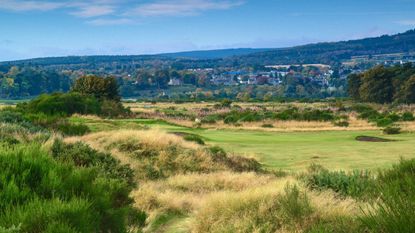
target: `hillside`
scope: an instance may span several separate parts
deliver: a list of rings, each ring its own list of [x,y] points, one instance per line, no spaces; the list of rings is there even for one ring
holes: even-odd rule
[[[209,50],[193,51],[183,52],[171,53],[161,54],[159,55],[174,58],[200,59],[218,59],[231,57],[236,56],[240,56],[247,55],[255,53],[264,52],[268,51],[273,49],[260,48],[256,49],[250,48],[237,48],[235,49],[227,49]]]
[[[394,35],[385,35],[378,37],[347,41],[319,43],[287,48],[271,49],[251,49],[247,48],[198,51],[183,52],[152,55],[107,56],[75,56],[61,57],[39,58],[16,61],[0,62],[0,66],[23,65],[49,66],[73,69],[80,68],[87,68],[92,69],[104,65],[114,64],[131,66],[137,68],[144,66],[153,66],[153,63],[170,65],[180,63],[179,68],[189,68],[215,66],[242,66],[278,64],[319,63],[332,64],[342,60],[349,59],[353,56],[366,55],[373,55],[395,53],[406,53],[415,52],[415,30],[411,30],[406,32]]]
[[[378,37],[355,40],[336,42],[311,44],[289,48],[277,49],[236,57],[228,59],[228,63],[236,61],[241,64],[259,64],[263,65],[278,64],[296,64],[317,63],[332,64],[341,60],[349,59],[353,56],[370,55],[397,53],[406,53],[415,52],[415,30],[411,30],[406,32],[394,35],[385,35]]]

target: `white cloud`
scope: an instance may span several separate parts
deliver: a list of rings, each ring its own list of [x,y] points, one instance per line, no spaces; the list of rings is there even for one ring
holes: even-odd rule
[[[102,16],[112,14],[115,12],[115,6],[105,5],[101,6],[97,5],[84,5],[86,6],[81,6],[78,11],[72,12],[71,14],[78,17],[87,18]]]
[[[398,24],[408,26],[415,26],[415,19],[413,20],[402,20],[397,22]]]
[[[13,11],[45,11],[54,10],[62,7],[66,4],[61,2],[43,1],[29,1],[9,0],[0,0],[0,9],[8,10]]]
[[[127,18],[113,19],[106,19],[98,18],[100,19],[96,19],[87,21],[88,24],[99,26],[106,26],[117,25],[121,25],[130,24],[134,22],[133,20]]]
[[[36,11],[44,11],[63,10],[68,14],[81,18],[88,18],[87,23],[93,25],[115,25],[130,24],[136,22],[145,17],[158,17],[181,16],[197,15],[205,11],[214,10],[226,10],[243,4],[245,0],[157,0],[147,1],[146,3],[138,4],[131,0],[77,0],[73,1],[67,0],[58,1],[46,0],[0,0],[0,10],[4,10],[17,12]]]
[[[134,9],[128,12],[128,14],[140,16],[144,17],[157,16],[173,16],[194,15],[204,11],[213,10],[224,10],[244,4],[242,1],[228,1],[206,0],[175,0],[169,1],[163,0],[159,0],[154,2],[140,5]]]

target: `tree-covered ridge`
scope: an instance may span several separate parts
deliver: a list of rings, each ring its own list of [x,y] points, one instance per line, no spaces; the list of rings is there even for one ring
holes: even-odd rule
[[[107,71],[115,69],[122,69],[152,67],[158,67],[162,66],[180,69],[232,66],[290,64],[305,64],[314,63],[335,64],[345,59],[349,59],[353,56],[386,54],[395,53],[408,53],[415,52],[415,30],[411,30],[406,32],[394,35],[385,35],[378,37],[347,41],[319,43],[287,48],[273,49],[265,49],[219,50],[205,51],[185,52],[155,55],[110,56],[75,56],[43,58],[30,59],[18,61],[0,62],[0,70],[5,67],[16,66],[38,66],[65,69],[103,69]]]
[[[259,64],[263,65],[284,64],[308,64],[313,63],[334,64],[345,59],[349,59],[353,56],[372,55],[398,53],[404,53],[415,52],[415,30],[411,30],[406,32],[394,35],[385,35],[378,37],[355,40],[336,42],[311,44],[289,48],[277,49],[228,59],[228,63],[235,62],[242,64]]]
[[[53,70],[48,70],[31,67],[25,67],[21,68],[14,66],[4,73],[0,72],[0,98],[26,97],[35,96],[39,95],[43,93],[50,93],[58,91],[65,92],[69,90],[71,84],[71,80],[70,76],[62,72],[58,72]]]
[[[380,103],[390,103],[394,102],[399,103],[415,103],[415,68],[413,64],[409,63],[402,66],[396,66],[387,68],[383,66],[378,66],[363,73],[350,75],[348,82],[348,89],[350,97],[357,101]]]

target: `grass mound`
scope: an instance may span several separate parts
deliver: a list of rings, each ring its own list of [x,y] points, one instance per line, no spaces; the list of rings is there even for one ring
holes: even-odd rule
[[[81,141],[85,142],[98,150],[103,150],[110,151],[122,161],[132,165],[139,179],[150,180],[165,178],[179,174],[196,173],[206,173],[218,171],[236,171],[240,172],[247,171],[260,171],[261,167],[259,163],[252,159],[231,155],[219,148],[212,148],[208,149],[200,146],[193,142],[189,142],[178,136],[154,130],[135,131],[131,130],[121,130],[113,132],[102,132],[68,139],[68,141]]]

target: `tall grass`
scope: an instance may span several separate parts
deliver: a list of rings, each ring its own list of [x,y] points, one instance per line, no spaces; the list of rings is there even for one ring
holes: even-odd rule
[[[19,225],[21,232],[127,232],[128,216],[134,212],[130,206],[131,200],[128,196],[130,189],[126,184],[115,179],[100,175],[99,171],[94,167],[76,167],[70,164],[55,161],[48,153],[41,149],[39,145],[34,145],[0,146],[0,210],[0,226],[8,230]]]
[[[143,180],[155,180],[170,177],[178,174],[197,173],[205,173],[228,170],[237,171],[260,171],[261,167],[258,162],[252,159],[231,155],[219,148],[208,149],[200,146],[195,143],[186,141],[179,136],[153,130],[140,131],[126,130],[120,130],[115,132],[103,132],[92,134],[77,138],[68,139],[68,141],[84,141],[99,150],[106,150],[110,151],[120,159],[126,163],[131,164],[136,172],[136,178]]]
[[[312,216],[313,210],[306,195],[295,186],[286,186],[283,192],[279,194],[270,192],[260,193],[259,190],[252,192],[244,192],[226,196],[222,195],[212,199],[197,214],[195,223],[193,227],[193,232],[279,232],[281,231],[294,232],[303,228]]]
[[[380,172],[376,189],[379,199],[372,202],[372,209],[365,212],[365,216],[361,218],[363,224],[367,227],[370,232],[375,232],[406,233],[415,232],[415,160],[402,160],[399,164],[388,170]]]

